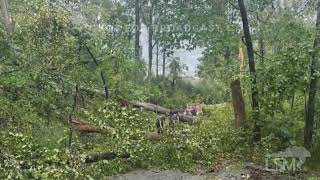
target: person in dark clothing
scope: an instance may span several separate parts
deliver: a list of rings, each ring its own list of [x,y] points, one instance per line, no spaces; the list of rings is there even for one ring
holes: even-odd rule
[[[160,133],[161,130],[164,126],[165,116],[164,116],[160,114],[159,113],[156,121],[156,127],[158,132]]]
[[[197,109],[196,105],[192,105],[192,106],[191,110],[192,108],[191,112],[192,116],[197,116]]]
[[[170,111],[169,116],[169,125],[172,126],[177,122],[175,121],[179,121],[179,118],[177,113]]]
[[[165,116],[164,116],[160,114],[158,114],[156,121],[156,129],[155,131],[148,134],[148,139],[152,141],[153,142],[159,142],[161,139],[161,130],[164,126]]]

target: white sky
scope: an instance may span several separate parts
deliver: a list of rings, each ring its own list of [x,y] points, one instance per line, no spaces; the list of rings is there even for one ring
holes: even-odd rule
[[[194,76],[196,75],[197,67],[198,63],[199,65],[198,57],[199,59],[202,55],[202,51],[200,49],[196,49],[191,51],[181,49],[176,51],[174,56],[179,57],[180,57],[182,62],[188,66],[188,71],[185,72],[185,75],[188,76]],[[142,56],[146,62],[147,64],[148,62],[148,35],[146,26],[142,24],[141,37],[140,41],[142,48]],[[162,55],[160,55],[159,58],[160,59],[159,62],[160,66],[159,71],[161,74],[162,70]],[[153,63],[154,70],[154,72],[156,67],[155,64],[155,56],[154,58],[154,65]]]

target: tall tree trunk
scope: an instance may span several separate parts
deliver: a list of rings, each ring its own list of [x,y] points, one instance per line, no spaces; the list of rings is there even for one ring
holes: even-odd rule
[[[258,21],[259,35],[258,39],[259,51],[259,52],[261,63],[264,59],[265,51],[265,46],[263,32],[263,28],[262,23],[259,19]],[[259,8],[259,12],[262,13],[263,13],[263,8]]]
[[[263,38],[262,34],[260,34],[259,41],[259,52],[261,61],[265,60],[264,59],[265,51],[265,47]]]
[[[103,71],[101,69],[100,73],[101,79],[104,87],[105,95],[105,100],[108,101],[109,96],[108,85]]]
[[[115,60],[115,66],[114,68],[115,72],[117,79],[116,77],[115,90],[115,96],[118,97],[120,93],[120,80],[119,76],[120,72],[120,62],[117,60]]]
[[[152,74],[153,55],[153,3],[151,0],[151,5],[149,15],[149,21],[148,38],[148,47],[149,61],[148,76],[149,80],[151,80]]]
[[[255,65],[254,54],[252,41],[250,31],[246,7],[245,8],[244,0],[238,0],[238,3],[240,10],[243,26],[244,36],[247,49],[248,58],[249,62],[249,67],[250,73],[252,77],[251,84],[251,91],[252,105],[252,109],[253,111],[252,116],[255,122],[254,123],[254,128],[253,132],[254,134],[253,138],[254,142],[259,142],[261,139],[261,128],[259,124],[258,125],[259,115],[259,110],[258,93],[256,85],[257,82]]]
[[[1,0],[1,5],[0,3],[1,7],[2,15],[3,22],[5,26],[6,37],[8,40],[11,35],[13,30],[13,22],[10,15],[9,10],[8,0]]]
[[[157,43],[156,48],[156,75],[158,78],[159,74],[159,46]]]
[[[175,64],[173,68],[171,69],[171,73],[173,73],[172,82],[171,81],[172,90],[175,91],[175,87],[177,76],[177,67],[176,63],[173,64]]]
[[[317,27],[316,36],[314,42],[314,49],[315,51],[312,56],[312,60],[310,70],[311,68],[310,77],[309,92],[306,112],[304,138],[304,144],[306,148],[310,149],[312,146],[312,142],[314,126],[315,105],[316,100],[317,86],[318,81],[317,72],[319,69],[319,61],[320,55],[319,57],[320,41],[320,0],[318,0],[317,7],[317,14],[316,29]]]
[[[76,115],[76,110],[78,102],[79,87],[77,84],[75,87],[74,101],[73,104],[71,111],[69,115],[69,129],[68,140],[67,147],[70,148],[72,144],[72,133],[73,135],[72,126],[72,120]]]
[[[135,55],[136,59],[140,59],[140,39],[141,29],[140,12],[140,0],[135,0]]]
[[[166,48],[163,48],[163,58],[162,71],[162,76],[165,77],[166,62]]]
[[[109,97],[109,95],[108,84],[103,71],[101,70],[100,72],[100,76],[104,87],[105,95],[105,100],[107,101]],[[97,67],[99,66],[99,62],[98,60],[91,51],[87,45],[85,45],[85,46],[93,61]]]

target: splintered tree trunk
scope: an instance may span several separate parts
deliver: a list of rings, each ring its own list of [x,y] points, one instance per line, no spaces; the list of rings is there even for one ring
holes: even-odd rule
[[[310,70],[311,68],[310,77],[309,92],[308,99],[305,112],[306,112],[305,121],[304,142],[305,147],[309,149],[312,147],[312,142],[314,126],[315,105],[316,99],[317,88],[318,78],[316,74],[319,69],[319,51],[318,51],[320,47],[320,0],[318,0],[317,7],[317,19],[316,26],[317,30],[315,39],[314,43],[314,47],[315,51],[312,56],[312,60]]]
[[[253,138],[254,142],[259,142],[261,139],[261,128],[259,124],[258,125],[259,115],[259,110],[258,93],[256,85],[257,82],[254,56],[253,46],[250,31],[248,19],[247,12],[244,2],[244,0],[238,0],[238,3],[240,10],[242,21],[244,34],[248,57],[249,63],[249,67],[250,73],[252,77],[251,84],[251,88],[252,108],[253,112],[252,116],[255,122],[254,123],[254,128],[253,132],[254,134]]]
[[[240,80],[238,79],[231,83],[232,100],[235,116],[235,124],[237,128],[240,128],[242,125],[245,119],[245,106],[243,98],[241,89]]]
[[[140,38],[141,30],[140,13],[140,0],[135,0],[135,55],[136,59],[140,59]]]

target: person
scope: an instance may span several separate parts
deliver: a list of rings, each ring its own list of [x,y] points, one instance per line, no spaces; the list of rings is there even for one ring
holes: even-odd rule
[[[176,123],[176,121],[180,120],[179,119],[178,115],[176,115],[178,114],[172,111],[170,111],[169,116],[169,125],[172,126]]]
[[[197,114],[196,105],[194,103],[191,108],[191,112],[192,116],[196,116]]]
[[[164,126],[165,116],[164,116],[160,114],[158,114],[156,122],[156,127],[158,132],[160,133],[161,129],[165,127]]]
[[[185,108],[185,113],[183,114],[188,115],[192,115],[192,106],[188,106],[190,105],[188,103],[186,110]]]
[[[151,141],[154,142],[159,142],[161,139],[161,130],[164,126],[165,116],[164,116],[160,114],[158,114],[156,121],[156,128],[154,132],[149,133],[147,138]]]

